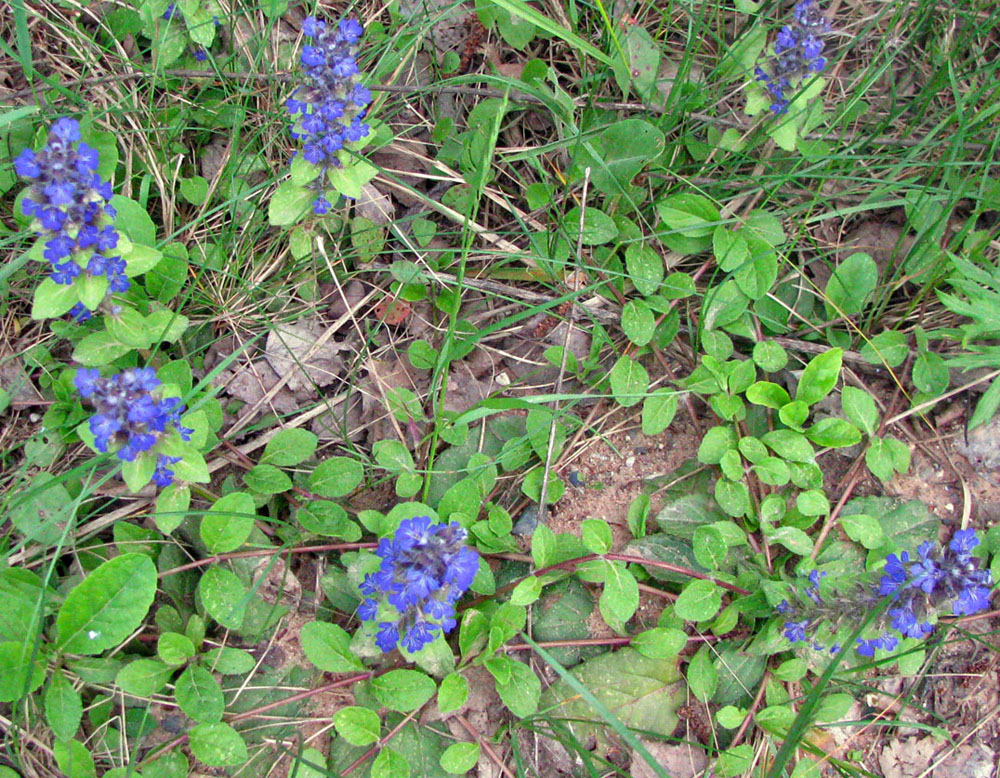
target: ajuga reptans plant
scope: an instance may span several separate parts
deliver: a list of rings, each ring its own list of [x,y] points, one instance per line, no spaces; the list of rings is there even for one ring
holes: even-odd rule
[[[51,265],[50,279],[59,285],[97,285],[105,288],[105,299],[130,288],[125,259],[115,253],[120,237],[114,226],[116,211],[110,204],[112,187],[98,176],[99,156],[97,150],[82,142],[79,123],[74,119],[62,118],[52,124],[45,147],[36,152],[26,147],[15,160],[15,172],[32,183],[22,202],[23,213],[32,219],[31,229],[44,240],[44,257]],[[89,318],[92,312],[81,303],[77,303],[70,312],[78,320]]]
[[[906,552],[888,555],[882,576],[876,586],[859,586],[847,593],[820,594],[820,580],[825,575],[814,570],[809,574],[808,583],[798,594],[794,602],[782,601],[777,610],[787,617],[783,633],[793,643],[811,643],[813,649],[837,654],[841,645],[827,640],[843,627],[853,629],[857,624],[844,624],[850,615],[869,613],[879,608],[885,597],[892,598],[888,608],[875,624],[878,636],[857,638],[856,650],[861,656],[872,657],[876,649],[892,650],[897,647],[900,637],[923,638],[932,632],[939,614],[962,616],[988,609],[992,578],[989,570],[981,570],[970,552],[980,543],[974,529],[958,530],[944,548],[928,541],[919,546],[915,560]]]
[[[149,452],[156,455],[155,466],[151,478],[157,486],[165,487],[171,484],[175,472],[170,468],[181,459],[158,451],[174,435],[186,442],[190,440],[191,430],[180,424],[180,417],[186,407],[175,397],[161,398],[158,393],[161,383],[152,368],[131,368],[109,378],[103,378],[97,369],[82,368],[75,373],[74,384],[81,397],[90,402],[97,411],[89,420],[89,428],[94,437],[94,446],[101,452],[107,452],[111,448],[117,448],[117,457],[124,462],[132,462]]]
[[[363,121],[371,96],[370,90],[359,82],[360,73],[355,57],[363,29],[358,20],[343,19],[335,26],[328,26],[326,22],[309,16],[302,25],[304,34],[314,39],[314,44],[302,47],[301,62],[305,83],[296,89],[285,105],[294,120],[292,136],[302,141],[303,147],[299,153],[309,163],[317,167],[319,174],[308,184],[317,194],[313,204],[314,213],[323,215],[333,206],[325,194],[328,188],[328,170],[344,165],[341,156],[346,145],[360,140],[369,134],[369,125]]]
[[[826,65],[826,60],[821,54],[825,45],[821,36],[829,31],[829,24],[813,0],[802,0],[794,7],[792,23],[783,27],[774,43],[774,55],[766,65],[755,68],[755,78],[767,89],[773,100],[770,109],[774,114],[781,114],[787,111],[791,97],[808,75],[822,71]]]
[[[358,612],[360,619],[377,623],[376,645],[383,651],[393,650],[401,642],[406,651],[416,652],[435,639],[439,632],[447,633],[456,626],[454,604],[469,587],[478,569],[479,559],[477,553],[465,545],[466,532],[458,523],[434,524],[429,517],[416,517],[401,522],[393,537],[380,539],[376,553],[382,560],[379,570],[366,576],[361,586],[365,598]]]

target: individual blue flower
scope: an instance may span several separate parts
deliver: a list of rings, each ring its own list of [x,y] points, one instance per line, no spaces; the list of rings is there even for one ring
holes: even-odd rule
[[[100,371],[95,368],[81,368],[76,373],[74,377],[74,385],[81,397],[86,398],[90,396],[95,392],[100,375]]]
[[[403,637],[402,642],[403,647],[412,654],[420,650],[435,639],[435,631],[439,629],[439,625],[423,621],[417,621],[406,633]]]
[[[53,269],[49,276],[56,284],[63,285],[71,285],[81,273],[81,268],[74,262],[69,261],[62,263],[53,265]]]
[[[199,48],[194,51],[193,57],[196,61],[201,62],[207,61],[209,56],[207,51],[203,49]]]
[[[73,320],[79,323],[89,320],[92,316],[92,312],[85,306],[81,303],[77,303],[72,307],[68,313]]]
[[[388,652],[396,648],[399,641],[399,632],[396,623],[390,622],[382,622],[377,626],[379,627],[376,639],[376,645],[384,652]]]
[[[809,625],[809,619],[799,621],[790,621],[785,623],[784,633],[787,639],[793,643],[806,641],[806,629]]]
[[[15,160],[14,164],[16,173],[21,177],[30,178],[37,178],[41,173],[41,169],[36,159],[34,151],[29,148],[24,148]]]
[[[175,473],[171,466],[181,461],[181,457],[174,457],[161,454],[159,455],[157,464],[152,477],[152,481],[161,488],[169,486],[173,481]]]

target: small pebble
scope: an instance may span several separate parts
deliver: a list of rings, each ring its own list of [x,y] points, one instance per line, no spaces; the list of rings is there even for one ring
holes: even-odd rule
[[[528,536],[532,535],[538,523],[538,509],[537,505],[528,505],[522,512],[512,528],[512,535]]]
[[[571,471],[568,476],[568,479],[571,485],[575,487],[580,487],[584,485],[584,481],[578,471]]]
[[[636,458],[635,456],[628,456],[625,460],[625,467],[631,468],[635,464]]]

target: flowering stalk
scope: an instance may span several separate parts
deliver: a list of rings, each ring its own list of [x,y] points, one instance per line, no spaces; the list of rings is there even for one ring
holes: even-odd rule
[[[85,299],[95,306],[115,293],[125,292],[130,286],[125,260],[115,251],[121,237],[113,226],[116,212],[109,202],[112,196],[111,186],[97,175],[99,156],[97,150],[82,142],[79,124],[75,119],[63,118],[52,124],[45,147],[36,152],[26,147],[15,161],[16,173],[32,182],[22,204],[23,213],[32,219],[31,226],[44,244],[43,258],[51,264],[50,280],[60,286],[73,286],[77,292],[71,313],[78,321],[90,318],[92,311],[80,300]]]
[[[822,629],[835,634],[846,615],[869,612],[878,608],[886,596],[893,598],[890,607],[878,621],[879,636],[872,638],[857,638],[856,650],[861,656],[872,657],[876,649],[895,650],[901,637],[924,638],[932,632],[939,614],[948,610],[955,616],[969,615],[988,608],[992,578],[989,570],[980,570],[970,552],[981,542],[973,529],[958,530],[944,549],[928,541],[919,546],[916,560],[906,552],[888,555],[883,575],[876,587],[861,587],[847,594],[825,597],[820,594],[820,578],[825,575],[814,570],[809,576],[807,586],[799,593],[795,602],[783,601],[777,610],[788,618],[784,626],[784,634],[792,643],[811,642],[814,650],[826,650],[826,644],[816,639]],[[828,650],[834,655],[841,649],[835,642]]]
[[[790,101],[790,96],[801,84],[809,74],[823,71],[827,61],[821,54],[825,44],[820,36],[829,31],[829,24],[815,5],[815,0],[801,0],[794,8],[792,24],[784,26],[778,35],[774,45],[774,55],[766,68],[758,66],[755,70],[755,78],[767,89],[773,100],[770,110],[777,115],[787,112]]]
[[[320,215],[327,213],[332,206],[326,195],[330,172],[342,168],[347,157],[343,150],[346,144],[359,141],[369,134],[369,125],[362,121],[372,97],[370,91],[358,81],[360,74],[355,58],[363,27],[354,19],[343,19],[334,27],[328,27],[327,23],[314,17],[308,17],[303,24],[303,33],[315,39],[314,45],[303,46],[301,61],[306,83],[296,89],[285,105],[293,119],[292,136],[303,141],[303,151],[295,153],[313,168],[308,174],[312,179],[305,185],[316,194],[312,204],[313,211]]]
[[[193,431],[181,425],[180,417],[186,408],[177,397],[161,398],[159,390],[161,383],[152,368],[131,368],[109,378],[102,378],[98,370],[83,368],[76,372],[74,384],[81,397],[89,401],[97,411],[89,420],[89,428],[94,437],[94,445],[102,453],[116,447],[118,459],[129,464],[142,458],[150,466],[139,488],[151,479],[157,486],[166,487],[172,483],[174,471],[170,468],[182,459],[177,456],[170,456],[162,451],[173,439],[188,442]],[[130,488],[137,489],[136,484],[130,483]]]
[[[376,553],[382,560],[379,571],[365,576],[360,588],[365,598],[357,613],[362,621],[378,623],[376,643],[383,652],[392,650],[400,643],[413,654],[435,639],[439,630],[448,633],[456,625],[454,605],[471,584],[478,569],[479,556],[465,545],[466,531],[457,523],[433,524],[428,516],[403,520],[392,539],[381,538]]]

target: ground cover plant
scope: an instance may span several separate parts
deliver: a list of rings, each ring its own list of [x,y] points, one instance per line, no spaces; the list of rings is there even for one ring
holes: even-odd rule
[[[102,5],[16,0],[0,20],[0,234],[3,336],[0,342],[0,730],[0,776],[587,776],[990,776],[998,743],[997,643],[991,600],[1000,567],[997,488],[1000,170],[997,128],[1000,16],[990,4],[677,3],[400,0],[354,5],[137,0]]]

